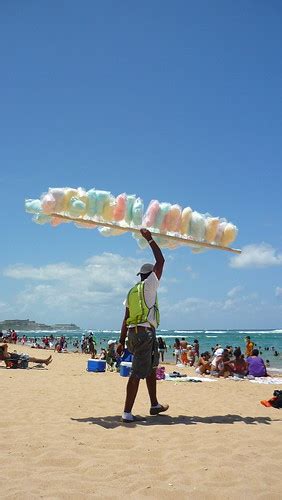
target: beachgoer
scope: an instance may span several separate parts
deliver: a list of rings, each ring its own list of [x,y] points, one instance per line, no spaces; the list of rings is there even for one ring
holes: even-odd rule
[[[44,364],[47,366],[52,362],[52,358],[51,354],[47,359],[41,359],[30,356],[26,354],[20,354],[13,352],[12,353],[8,352],[8,345],[5,343],[0,346],[0,360],[3,360],[8,368],[27,367],[29,362],[40,364]]]
[[[195,372],[202,375],[205,374],[209,374],[211,369],[210,353],[206,351],[207,352],[202,353],[198,360],[197,365],[195,369]]]
[[[259,355],[259,351],[257,349],[253,349],[252,353],[253,354],[246,359],[246,360],[248,364],[248,375],[250,375],[254,377],[266,377],[267,373],[265,364],[263,360]]]
[[[251,341],[250,336],[247,336],[245,340],[246,341],[245,350],[245,356],[248,357],[252,355],[252,352],[254,347],[254,343]]]
[[[191,368],[194,364],[195,360],[195,356],[194,352],[193,347],[192,345],[187,345],[187,365],[188,363]]]
[[[234,375],[239,378],[243,378],[248,372],[248,364],[245,360],[243,355],[242,355],[240,347],[239,347],[234,350],[234,355],[235,359],[231,361],[229,365],[231,369],[233,375]]]
[[[164,362],[164,352],[167,352],[167,348],[166,343],[162,337],[158,337],[158,349],[161,356],[161,361]]]
[[[194,339],[193,346],[193,350],[195,357],[199,358],[199,341],[196,339]]]
[[[151,404],[150,411],[150,415],[156,415],[167,410],[169,406],[159,404],[156,393],[156,370],[159,361],[158,344],[156,337],[156,329],[159,324],[159,315],[157,295],[157,291],[162,273],[165,260],[161,251],[148,229],[141,229],[141,234],[147,241],[154,255],[156,261],[155,265],[147,263],[143,265],[138,273],[141,279],[129,292],[125,303],[126,307],[125,314],[121,330],[121,334],[119,343],[117,347],[117,353],[121,355],[125,345],[126,334],[128,337],[128,349],[133,354],[132,371],[128,381],[124,411],[122,417],[123,422],[128,423],[132,422],[136,419],[131,412],[138,391],[140,379],[146,379]]]
[[[177,337],[175,340],[174,346],[173,344],[174,354],[176,359],[175,360],[176,364],[178,364],[180,362],[181,350],[180,340]]]
[[[88,339],[88,348],[89,352],[91,355],[91,359],[94,359],[97,353],[97,349],[96,351],[95,346],[93,339],[93,336],[90,336]]]
[[[115,364],[117,358],[116,353],[116,342],[113,340],[109,340],[108,343],[108,349],[106,355],[106,360],[109,370],[112,371],[114,370]]]
[[[225,349],[219,348],[214,352],[214,357],[211,363],[211,370],[210,374],[218,377],[222,376],[226,377],[230,375],[231,370],[229,366],[230,360],[228,355],[228,351]]]

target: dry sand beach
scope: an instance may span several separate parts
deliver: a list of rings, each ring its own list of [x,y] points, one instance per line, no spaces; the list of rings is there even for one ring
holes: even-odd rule
[[[80,354],[55,354],[51,364],[47,369],[9,370],[0,363],[1,383],[1,499],[57,499],[128,498],[205,499],[282,499],[281,471],[282,443],[282,414],[279,410],[263,407],[258,401],[271,398],[274,389],[282,386],[253,384],[248,381],[219,380],[213,383],[196,383],[158,382],[159,400],[171,404],[168,413],[157,417],[148,416],[149,404],[145,383],[141,384],[134,413],[147,417],[146,423],[122,424],[120,420],[127,380],[116,373],[87,373],[86,366],[88,357]],[[46,352],[33,350],[31,355],[45,356]],[[32,352],[27,348],[18,348],[18,352]]]

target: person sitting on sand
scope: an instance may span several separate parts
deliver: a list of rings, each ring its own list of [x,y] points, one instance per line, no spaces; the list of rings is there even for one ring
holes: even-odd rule
[[[248,366],[248,375],[255,377],[266,377],[267,375],[266,367],[263,359],[259,356],[259,352],[258,349],[254,349],[251,356],[250,356],[246,359]]]
[[[240,347],[239,347],[234,350],[234,357],[236,358],[229,363],[229,368],[230,366],[233,375],[237,377],[242,378],[248,373],[248,365],[244,358],[244,356],[242,355]]]
[[[213,360],[212,361],[211,366],[211,370],[210,374],[214,376],[219,377],[221,376],[226,377],[230,375],[231,371],[230,367],[228,366],[230,362],[229,356],[228,355],[228,351],[225,349],[220,348],[215,351]]]
[[[206,351],[207,352],[202,353],[200,356],[195,369],[195,372],[202,375],[205,374],[209,374],[211,369],[210,353]]]
[[[40,364],[44,364],[47,366],[52,362],[52,358],[51,354],[47,359],[41,359],[30,356],[26,354],[19,354],[14,352],[10,353],[8,351],[8,344],[4,344],[0,346],[0,360],[3,360],[5,363],[7,368],[20,368],[22,367],[27,368],[29,362]]]

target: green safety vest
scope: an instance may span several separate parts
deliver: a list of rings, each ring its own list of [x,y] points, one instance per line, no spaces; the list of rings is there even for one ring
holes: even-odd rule
[[[144,292],[144,282],[138,282],[129,292],[127,298],[127,303],[129,310],[129,317],[126,322],[127,325],[136,325],[142,323],[148,322],[148,316],[151,309],[154,308],[155,312],[155,317],[158,327],[160,322],[160,317],[158,305],[158,299],[156,295],[156,301],[152,308],[148,308],[148,307],[145,301]]]

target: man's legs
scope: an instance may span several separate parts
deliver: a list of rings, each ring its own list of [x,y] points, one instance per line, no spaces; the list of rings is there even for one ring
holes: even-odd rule
[[[131,413],[132,408],[135,401],[139,386],[140,379],[135,376],[131,375],[129,378],[127,385],[126,394],[126,398],[124,410],[125,413]]]
[[[50,364],[52,360],[52,356],[51,355],[46,359],[38,359],[40,358],[29,357],[29,362],[31,362],[39,364],[45,364],[46,366]]]
[[[157,406],[158,404],[156,393],[156,369],[154,368],[151,373],[146,379],[147,388],[148,390],[151,403],[151,406]]]

